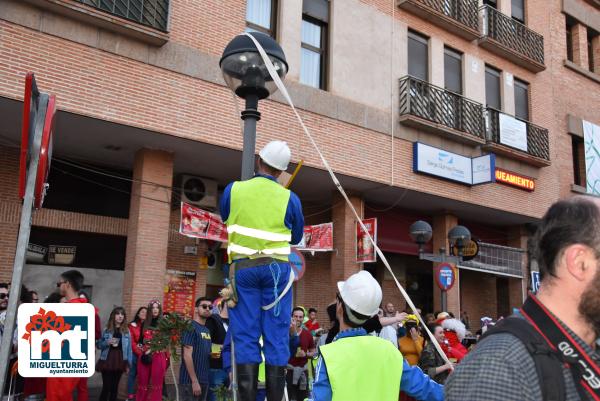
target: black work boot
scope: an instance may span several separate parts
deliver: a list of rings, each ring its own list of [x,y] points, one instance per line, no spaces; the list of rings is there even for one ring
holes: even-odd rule
[[[257,388],[258,382],[258,376],[259,364],[236,364],[237,374],[237,383],[239,398],[240,401],[256,401]]]
[[[285,386],[286,386],[286,377],[285,372],[286,366],[281,366],[265,365],[266,371],[266,383],[267,401],[280,401],[283,399]]]

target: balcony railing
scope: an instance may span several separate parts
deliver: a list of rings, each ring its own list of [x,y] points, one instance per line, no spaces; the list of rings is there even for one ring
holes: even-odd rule
[[[548,130],[527,121],[516,119],[526,124],[527,146],[527,151],[506,145],[506,141],[501,141],[500,118],[501,112],[492,108],[487,108],[486,112],[487,134],[488,141],[503,146],[509,146],[511,155],[517,155],[520,153],[527,155],[526,161],[531,161],[532,157],[538,159],[541,165],[550,165],[549,139]]]
[[[478,37],[478,31],[479,27],[478,20],[478,0],[398,0],[398,6],[408,10],[440,26],[466,38],[472,40]]]
[[[544,70],[544,41],[543,36],[533,31],[523,24],[504,14],[492,7],[485,5],[480,9],[482,14],[482,46],[508,57],[512,56],[513,61],[532,71],[537,72]],[[489,43],[488,39],[492,39],[494,43]]]
[[[135,22],[144,25],[166,32],[167,28],[169,7],[169,0],[75,0],[81,3],[88,5],[116,16],[124,18]]]
[[[523,259],[525,255],[525,251],[519,248],[515,248],[479,242],[479,254],[473,259],[469,261],[464,261],[460,263],[459,267],[497,274],[516,277],[523,277],[522,271]]]
[[[399,104],[401,121],[410,122],[412,117],[428,121],[441,126],[441,131],[455,133],[464,133],[461,138],[481,143],[485,139],[483,113],[483,106],[462,96],[413,77],[407,76],[400,80],[400,100]],[[423,124],[425,128],[438,129],[432,124]]]

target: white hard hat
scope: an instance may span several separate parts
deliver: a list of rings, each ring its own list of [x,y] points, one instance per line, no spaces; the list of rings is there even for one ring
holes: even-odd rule
[[[260,158],[268,165],[276,169],[283,171],[287,170],[289,163],[291,159],[291,152],[286,142],[277,140],[268,143],[259,153]]]
[[[351,276],[345,281],[341,281],[337,283],[339,292],[344,304],[352,310],[362,315],[373,317],[377,312],[382,300],[382,291],[379,284],[369,272],[363,270]]]

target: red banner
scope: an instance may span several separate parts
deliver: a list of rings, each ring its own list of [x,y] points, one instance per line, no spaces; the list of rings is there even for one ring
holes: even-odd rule
[[[298,250],[309,251],[333,251],[333,223],[325,223],[320,225],[304,226],[304,235],[302,241],[296,246]]]
[[[367,263],[376,262],[376,252],[373,244],[361,227],[357,221],[356,226],[357,230],[356,245],[356,261],[359,263]],[[377,218],[371,218],[367,219],[363,219],[362,221],[376,244],[377,240]]]
[[[196,272],[189,271],[167,270],[166,281],[164,292],[163,312],[176,312],[185,317],[189,318],[193,318],[196,281]]]
[[[181,202],[180,234],[190,237],[198,238],[222,242],[228,242],[227,230],[219,215],[209,212],[188,204]]]

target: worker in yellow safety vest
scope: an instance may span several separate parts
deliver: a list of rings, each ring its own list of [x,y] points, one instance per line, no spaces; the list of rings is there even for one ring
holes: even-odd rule
[[[256,401],[257,381],[262,348],[265,359],[265,376],[268,401],[282,401],[285,385],[285,369],[290,356],[289,345],[289,328],[291,319],[292,301],[291,288],[295,277],[289,262],[290,245],[299,243],[302,239],[304,222],[300,200],[295,194],[278,183],[277,179],[288,167],[291,157],[291,152],[287,144],[281,141],[271,141],[259,153],[257,174],[250,180],[233,182],[225,188],[220,204],[221,216],[228,229],[228,258],[231,265],[229,274],[230,282],[229,304],[230,329],[234,347],[238,389],[241,401]],[[258,343],[261,336],[264,340],[264,348]]]
[[[331,343],[320,347],[321,356],[317,365],[311,401],[397,401],[400,389],[417,400],[436,401],[443,401],[443,387],[432,380],[417,367],[412,367],[403,359],[402,355],[394,345],[388,341],[374,336],[369,336],[361,325],[377,313],[382,299],[381,287],[368,271],[361,271],[338,283],[336,314],[340,324],[340,331]]]

